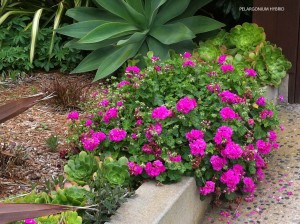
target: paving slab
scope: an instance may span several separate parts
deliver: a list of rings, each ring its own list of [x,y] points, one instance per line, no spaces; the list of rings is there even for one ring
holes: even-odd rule
[[[279,111],[281,122],[285,128],[284,132],[279,131],[278,136],[281,148],[271,154],[268,158],[268,168],[265,174],[265,179],[261,182],[258,185],[254,201],[250,202],[242,201],[239,206],[235,205],[229,210],[229,203],[224,203],[220,208],[210,207],[207,211],[203,219],[200,223],[205,224],[215,223],[216,224],[222,223],[233,224],[300,224],[300,138],[300,105],[290,105],[280,106]]]

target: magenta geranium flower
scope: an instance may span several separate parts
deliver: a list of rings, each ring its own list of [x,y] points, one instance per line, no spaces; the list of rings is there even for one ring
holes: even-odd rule
[[[172,116],[172,110],[168,110],[165,106],[161,106],[156,108],[152,111],[152,118],[157,119],[163,120],[167,118]]]
[[[202,139],[204,138],[204,134],[203,131],[195,129],[192,129],[190,132],[186,133],[186,137],[188,141],[193,141],[198,139]]]
[[[129,173],[132,175],[136,176],[142,174],[143,170],[143,168],[139,165],[133,162],[128,162],[127,164],[129,169]]]
[[[256,189],[256,186],[253,180],[251,180],[253,179],[249,177],[245,177],[243,180],[244,186],[243,191],[249,193],[254,193]]]
[[[166,171],[166,169],[163,163],[159,160],[155,160],[153,163],[149,162],[146,163],[145,170],[148,176],[153,177],[159,176],[160,174],[161,173]]]
[[[196,65],[197,64],[193,61],[188,59],[189,60],[185,60],[182,65],[184,67],[195,67]]]
[[[233,133],[233,131],[231,127],[226,126],[222,126],[218,128],[216,134],[214,138],[215,143],[220,144],[222,144],[223,140],[225,140],[225,142],[229,142],[231,141],[231,137]]]
[[[223,73],[231,72],[234,71],[234,67],[232,65],[228,64],[225,64],[221,65],[220,69],[221,69]]]
[[[221,109],[220,112],[220,116],[221,116],[223,120],[231,120],[235,119],[239,117],[235,111],[229,107],[225,107]]]
[[[223,65],[225,63],[227,56],[226,55],[223,55],[219,56],[218,60],[218,64]]]
[[[192,155],[197,156],[203,156],[205,155],[206,143],[203,139],[198,139],[194,141],[189,143],[190,151]]]
[[[130,85],[130,82],[126,80],[124,80],[120,82],[117,86],[117,88],[120,88],[126,85]]]
[[[209,193],[213,193],[215,190],[215,183],[211,181],[206,181],[206,183],[204,187],[200,187],[199,192],[201,195],[208,195]]]
[[[100,143],[106,139],[106,135],[102,132],[94,132],[92,129],[89,133],[85,133],[81,139],[81,141],[85,150],[92,151],[96,149]]]
[[[128,66],[125,70],[126,73],[131,73],[131,72],[135,74],[137,74],[141,71],[140,70],[137,66]]]
[[[177,156],[170,155],[169,158],[171,162],[181,162],[182,160],[182,159],[181,155],[175,155]]]
[[[260,106],[265,106],[266,104],[266,99],[262,96],[260,97],[256,100],[256,104]]]
[[[243,149],[237,144],[233,142],[228,142],[224,150],[221,152],[222,156],[223,156],[230,159],[237,159],[241,157],[243,153]]]
[[[197,107],[197,103],[196,99],[192,99],[187,96],[183,98],[178,101],[176,105],[176,109],[180,112],[186,114],[190,113],[189,112]]]
[[[213,155],[210,160],[210,164],[211,163],[213,168],[215,171],[219,171],[223,169],[223,167],[227,164],[227,160],[224,158],[220,157],[216,155]]]
[[[109,131],[109,140],[115,142],[119,142],[126,138],[127,132],[124,130],[119,128],[115,128]]]
[[[223,173],[220,177],[220,181],[225,184],[226,184],[228,189],[230,192],[234,192],[236,189],[237,184],[239,184],[240,180],[239,174],[237,174],[231,169],[229,169],[229,170]]]
[[[190,52],[186,52],[183,54],[183,58],[190,58],[191,57],[191,53]]]
[[[79,118],[79,113],[76,111],[72,111],[68,114],[67,119],[74,120],[78,120]]]
[[[258,76],[257,75],[257,74],[255,70],[250,68],[246,68],[244,69],[247,76],[252,77]]]

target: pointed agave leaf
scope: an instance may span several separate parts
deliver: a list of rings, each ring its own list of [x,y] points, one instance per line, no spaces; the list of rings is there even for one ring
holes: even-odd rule
[[[147,16],[149,23],[148,21],[148,26],[151,26],[155,18],[160,7],[168,1],[166,0],[152,0],[150,1],[145,1],[145,10],[146,18]]]
[[[64,7],[64,6],[63,2],[60,2],[58,6],[58,9],[57,9],[54,21],[54,24],[53,29],[52,36],[51,40],[48,54],[49,56],[49,60],[50,60],[54,45],[55,36],[56,32],[56,30],[58,27],[60,23],[62,15],[63,15]]]
[[[96,81],[100,79],[104,78],[109,75],[115,71],[127,60],[135,55],[138,51],[141,46],[142,42],[140,43],[136,43],[128,45],[125,45],[119,48],[112,53],[106,56],[105,58],[99,67],[95,77],[93,81]]]
[[[117,44],[117,46],[121,46],[126,44],[130,44],[134,43],[139,42],[145,39],[146,35],[146,33],[149,31],[146,31],[142,32],[137,32],[132,35],[127,39],[118,41]]]
[[[150,37],[148,37],[146,41],[147,41],[147,46],[148,44],[149,51],[153,51],[155,56],[159,56],[160,58],[160,59],[164,60],[169,57],[169,46],[167,45],[165,45],[158,41],[154,38]]]
[[[144,12],[143,0],[127,0],[126,2],[133,8],[138,12]]]
[[[187,8],[189,6],[190,0],[183,0],[185,1],[179,0],[169,0],[162,6],[157,15],[155,20],[155,24],[164,24],[167,22],[183,13]]]
[[[129,34],[127,33],[133,31],[137,30],[137,28],[127,23],[115,22],[108,22],[110,23],[106,23],[96,28],[90,32],[85,36],[81,38],[78,42],[81,43],[94,43],[102,41],[110,38],[116,36],[120,36],[123,34]]]
[[[61,205],[39,204],[6,204],[0,203],[0,224],[4,224],[16,221],[20,221],[29,218],[44,216],[55,214],[63,212],[67,210],[71,210],[73,208],[66,206]]]
[[[31,40],[30,53],[30,62],[32,65],[34,57],[35,49],[36,42],[39,29],[39,24],[40,18],[42,14],[43,10],[43,8],[37,10],[34,16],[32,24]]]
[[[56,30],[59,33],[70,37],[77,38],[81,38],[91,31],[99,26],[104,24],[108,22],[107,21],[101,20],[89,20],[91,21],[86,21],[80,22],[65,26]]]
[[[180,23],[175,23],[173,24],[161,25],[153,27],[151,31],[150,30],[150,35],[158,40],[164,44],[171,44],[176,43],[181,41],[193,39],[195,36],[193,32],[187,27],[184,24]]]
[[[70,17],[79,22],[94,20],[99,20],[118,21],[124,21],[124,20],[108,12],[97,8],[91,7],[80,7],[78,8],[72,8],[68,10],[67,9],[66,15]]]
[[[208,17],[202,16],[192,16],[194,17],[190,17],[175,21],[177,24],[177,22],[181,23],[185,25],[195,34],[207,32],[218,29],[226,25]]]
[[[11,101],[1,106],[0,107],[0,123],[2,123],[12,118],[17,116],[36,104],[38,101],[39,100],[43,98],[43,94],[39,94],[39,95],[29,97]]]
[[[185,12],[178,16],[176,19],[184,18],[192,16],[201,8],[203,7],[212,1],[213,0],[191,0],[189,5],[185,11]]]
[[[136,18],[132,18],[132,17],[129,12],[127,7],[125,6],[128,4],[124,3],[124,0],[113,0],[115,1],[107,0],[95,0],[99,5],[111,13],[115,15],[124,19],[125,20],[134,24],[136,23]],[[131,5],[130,7],[132,8]]]
[[[81,62],[71,73],[79,73],[91,71],[96,70],[107,55],[115,51],[114,47],[112,46],[107,46],[109,47],[102,48],[94,51],[84,58]]]
[[[138,26],[144,29],[148,28],[147,27],[147,21],[145,16],[137,11],[129,4],[124,1],[122,1],[123,7],[125,7],[128,12],[129,18],[130,16],[129,22]],[[140,0],[136,0],[138,1]]]
[[[112,45],[110,46],[116,45],[116,43],[120,40],[124,39],[125,38],[129,38],[130,36],[129,34],[128,36],[124,36],[113,38],[107,39],[100,42],[94,43],[78,43],[78,39],[75,39],[70,41],[66,43],[64,47],[68,47],[81,50],[95,50],[106,47]]]

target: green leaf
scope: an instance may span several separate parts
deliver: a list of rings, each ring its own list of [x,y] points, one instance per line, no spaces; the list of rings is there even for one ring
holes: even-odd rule
[[[220,28],[226,25],[208,17],[202,16],[194,16],[186,18],[178,20],[175,21],[183,24],[186,26],[195,34],[207,32]]]
[[[65,26],[56,30],[59,33],[70,37],[77,38],[81,38],[91,31],[99,26],[104,24],[108,22],[107,21],[101,20],[89,20],[91,21],[86,21],[80,22]]]
[[[167,0],[152,0],[150,1],[145,1],[145,12],[146,16],[148,19],[148,26],[150,27],[152,24],[156,16],[159,9],[162,5],[166,3]]]
[[[151,29],[150,34],[152,36],[164,44],[173,44],[181,41],[193,39],[195,36],[193,32],[187,27],[183,24],[179,23],[174,23],[176,24],[171,24],[156,26]]]
[[[137,11],[140,12],[144,12],[143,1],[144,0],[127,0],[126,2]]]
[[[93,43],[102,41],[118,35],[119,36],[127,34],[129,32],[137,30],[137,28],[127,23],[115,22],[108,22],[96,28],[83,37],[77,42],[82,43]]]
[[[156,38],[149,37],[146,39],[149,51],[153,51],[154,53],[154,55],[158,56],[163,60],[169,57],[169,48],[168,46],[163,44],[155,39]]]
[[[145,39],[147,31],[143,31],[145,32],[140,33],[142,32],[137,32],[130,36],[130,38],[123,40],[118,41],[117,44],[119,46],[125,45],[126,44],[130,44],[134,43],[139,42]]]
[[[122,0],[113,0],[115,1],[107,0],[94,0],[105,9],[111,13],[120,17],[131,23],[135,24],[136,22],[140,23],[144,19],[143,15],[134,10],[132,7]]]
[[[230,201],[234,200],[236,198],[236,194],[234,193],[227,193],[226,195],[225,193],[225,198]]]
[[[34,16],[32,24],[32,34],[31,38],[30,55],[30,63],[32,64],[34,56],[35,51],[35,47],[38,33],[39,27],[39,23],[41,15],[42,15],[43,10],[42,8],[38,10],[37,10]]]
[[[81,63],[70,73],[78,73],[91,71],[96,70],[104,59],[111,53],[115,51],[114,47],[110,46],[107,46],[109,47],[99,49],[94,51],[91,53],[81,61]]]
[[[81,7],[77,8],[74,8],[67,10],[66,15],[74,19],[75,20],[80,22],[94,20],[102,20],[113,21],[117,22],[117,21],[121,22],[122,20],[122,19],[108,12],[107,11],[92,7]]]
[[[124,62],[135,55],[139,49],[141,45],[141,43],[133,43],[135,44],[125,45],[116,49],[114,52],[106,56],[99,67],[95,77],[93,81],[96,81],[105,77],[109,75],[113,72],[117,70]]]
[[[168,0],[161,8],[158,13],[155,19],[155,22],[153,22],[157,25],[161,25],[164,24],[177,16],[178,16],[184,12],[187,8],[189,6],[190,0],[183,0],[185,1],[179,0]]]
[[[189,17],[194,15],[198,10],[212,1],[213,0],[191,0],[189,5],[185,11],[185,12],[181,14],[181,15],[176,18],[177,19]]]
[[[51,40],[48,54],[49,58],[49,60],[50,60],[54,45],[56,30],[59,26],[64,9],[64,5],[63,2],[60,2],[58,5],[58,10],[57,8],[56,14],[54,20],[54,24],[53,29],[52,36]]]

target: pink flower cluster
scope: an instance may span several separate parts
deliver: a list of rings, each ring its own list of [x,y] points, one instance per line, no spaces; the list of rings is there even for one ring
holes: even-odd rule
[[[257,76],[257,74],[255,70],[250,68],[245,68],[244,70],[246,74],[246,76],[253,77]]]
[[[177,156],[170,155],[169,158],[171,162],[181,162],[182,160],[182,159],[181,155],[175,155]]]
[[[203,131],[195,129],[193,129],[189,132],[185,134],[187,135],[185,135],[188,141],[190,141],[190,142],[198,139],[202,139],[204,138],[204,134]]]
[[[122,80],[117,86],[117,88],[120,88],[126,85],[130,85],[130,82],[126,80]]]
[[[167,118],[172,116],[172,110],[168,110],[165,106],[161,106],[156,108],[152,111],[152,118],[154,119],[158,119],[163,120]]]
[[[148,127],[145,132],[145,135],[148,140],[148,141],[152,141],[153,140],[152,137],[155,136],[160,135],[162,131],[162,124],[160,123],[156,123],[155,125],[153,124]]]
[[[263,110],[260,114],[260,118],[262,119],[271,118],[273,117],[273,111],[272,110],[268,110],[267,109]]]
[[[126,139],[127,132],[124,130],[119,128],[115,128],[109,131],[109,140],[115,142],[119,142],[123,140],[125,137]]]
[[[155,160],[153,163],[149,162],[146,163],[145,170],[148,176],[152,177],[156,177],[160,175],[161,173],[166,171],[166,169],[163,163],[159,160]]]
[[[189,60],[185,60],[182,65],[184,67],[195,67],[196,65],[197,64],[193,61],[188,59]]]
[[[253,179],[249,177],[245,177],[243,180],[244,186],[243,191],[249,193],[254,193],[256,189],[256,186],[253,180],[251,180]]]
[[[200,187],[199,191],[201,195],[208,195],[209,193],[213,193],[215,190],[215,183],[211,181],[206,181],[206,183],[204,187]]]
[[[95,132],[92,130],[88,133],[86,133],[82,135],[81,141],[85,150],[92,151],[96,149],[100,143],[106,139],[106,135],[102,132]]]
[[[109,101],[107,99],[103,99],[105,100],[100,101],[98,105],[100,106],[104,106],[105,107],[109,105]]]
[[[29,218],[24,220],[24,224],[36,224],[38,223],[34,220],[36,219]]]
[[[266,142],[262,140],[258,140],[256,143],[256,147],[257,147],[259,153],[263,154],[267,154],[270,153],[271,149],[271,146],[270,142]]]
[[[157,56],[152,56],[151,59],[152,62],[158,61],[159,59],[159,57]]]
[[[221,116],[223,120],[232,120],[238,118],[239,118],[239,116],[234,110],[229,107],[225,107],[221,109],[220,112],[220,116]]]
[[[256,104],[260,106],[265,106],[266,104],[266,99],[262,96],[260,97],[256,100]]]
[[[233,133],[233,129],[232,131],[231,127],[226,126],[222,126],[218,128],[216,134],[214,138],[215,143],[218,144],[222,144],[223,142],[224,139],[226,143],[231,141],[231,139]]]
[[[227,187],[228,191],[233,192],[236,190],[236,186],[239,184],[240,180],[240,173],[235,172],[233,169],[229,169],[229,170],[223,173],[220,177],[220,181],[225,184],[227,185]]]
[[[177,111],[178,111],[184,114],[188,114],[189,112],[197,107],[197,103],[196,99],[192,99],[187,96],[183,98],[182,98],[177,102],[176,107]]]
[[[115,118],[119,117],[118,116],[118,109],[113,107],[114,108],[109,108],[105,113],[103,117],[103,121],[107,124],[109,123],[110,119]]]
[[[131,73],[131,72],[135,74],[137,74],[141,71],[140,70],[137,66],[128,66],[125,70],[126,73]]]
[[[204,139],[204,133],[200,130],[199,130],[194,129],[187,133],[186,134],[186,138],[188,139],[189,143],[190,151],[192,155],[197,156],[203,156],[205,155],[206,143]]]
[[[213,155],[210,159],[210,163],[211,163],[213,168],[215,171],[219,171],[223,169],[223,167],[227,164],[227,160],[225,158],[217,156],[218,155]]]
[[[191,53],[190,52],[186,52],[183,54],[183,58],[190,58],[191,57]]]
[[[220,55],[218,59],[218,64],[223,65],[225,63],[227,56],[225,55]]]
[[[79,113],[76,111],[72,111],[68,114],[67,119],[74,120],[78,120],[79,118]]]
[[[220,69],[221,69],[223,73],[231,72],[234,71],[234,67],[232,65],[228,64],[225,64],[221,65]]]
[[[206,86],[207,90],[208,90],[212,93],[216,93],[219,92],[221,88],[218,83],[214,83],[214,84],[211,83]]]
[[[129,173],[132,175],[136,176],[142,174],[143,170],[143,168],[139,165],[133,162],[128,162],[127,164],[129,169]]]
[[[217,95],[221,98],[221,101],[226,103],[233,104],[238,104],[243,102],[246,101],[237,95],[233,93],[228,90],[226,90],[222,92]]]
[[[243,153],[243,149],[237,144],[233,142],[228,142],[226,145],[225,149],[221,151],[222,156],[227,158],[230,159],[237,159],[241,157]]]

